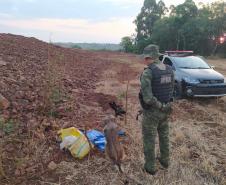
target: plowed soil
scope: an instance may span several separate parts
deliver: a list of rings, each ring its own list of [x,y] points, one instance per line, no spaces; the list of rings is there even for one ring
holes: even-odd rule
[[[179,100],[174,103],[174,110],[170,118],[171,136],[171,164],[169,170],[165,171],[158,166],[157,175],[153,177],[143,172],[143,159],[141,125],[141,118],[136,122],[136,115],[140,107],[137,97],[139,90],[139,75],[144,67],[139,56],[114,52],[96,52],[74,49],[66,49],[42,42],[36,39],[7,34],[0,34],[0,61],[4,62],[4,66],[0,64],[0,92],[10,103],[10,107],[5,110],[0,110],[0,145],[0,184],[22,184],[26,185],[35,184],[39,185],[56,184],[111,184],[115,185],[122,184],[204,184],[226,184],[226,99],[199,99]],[[127,135],[121,140],[125,149],[126,157],[123,162],[124,174],[120,174],[111,164],[104,154],[96,150],[91,151],[90,155],[82,160],[76,160],[67,152],[60,151],[57,133],[59,129],[73,126],[83,130],[94,129],[103,130],[102,121],[108,112],[114,113],[107,104],[113,100],[125,108],[126,87],[129,81],[127,121],[118,119],[118,123]],[[226,75],[226,60],[210,60],[210,65],[215,65],[217,70]],[[50,162],[56,163],[54,169],[48,167]],[[155,152],[159,153],[157,147]]]

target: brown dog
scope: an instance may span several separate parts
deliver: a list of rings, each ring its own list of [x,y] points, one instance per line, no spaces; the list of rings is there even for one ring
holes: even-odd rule
[[[112,116],[104,120],[105,128],[104,126],[104,131],[107,143],[106,146],[106,153],[108,157],[112,160],[113,164],[118,166],[120,172],[123,173],[122,169],[121,168],[121,163],[124,156],[123,148],[121,144],[120,143],[118,135],[118,128],[115,122],[115,118]]]

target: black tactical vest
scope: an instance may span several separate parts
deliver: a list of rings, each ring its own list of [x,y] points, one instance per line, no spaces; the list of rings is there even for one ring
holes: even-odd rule
[[[162,68],[157,65],[163,65],[165,64],[152,64],[147,67],[152,70],[152,91],[154,96],[162,103],[167,103],[171,101],[173,97],[174,80],[172,67],[168,65],[165,65],[167,67],[164,69],[160,69]]]

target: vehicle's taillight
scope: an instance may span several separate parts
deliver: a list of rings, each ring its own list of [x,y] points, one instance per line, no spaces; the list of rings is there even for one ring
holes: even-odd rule
[[[220,44],[223,44],[225,42],[225,38],[223,37],[221,37],[219,38]]]

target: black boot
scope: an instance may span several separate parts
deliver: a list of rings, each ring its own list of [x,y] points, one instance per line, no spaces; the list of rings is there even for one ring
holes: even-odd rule
[[[160,163],[163,168],[168,169],[169,165],[169,163],[168,162],[164,162],[160,159],[162,158],[156,158],[158,159]]]
[[[154,176],[156,174],[157,170],[152,171],[154,170],[149,170],[145,168],[144,167],[144,171],[149,174]]]

